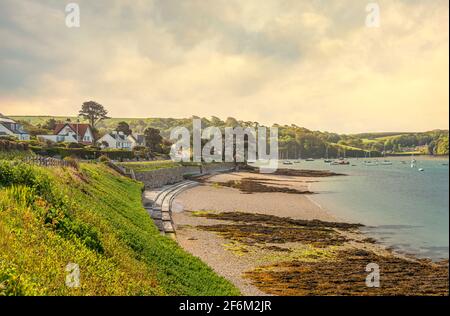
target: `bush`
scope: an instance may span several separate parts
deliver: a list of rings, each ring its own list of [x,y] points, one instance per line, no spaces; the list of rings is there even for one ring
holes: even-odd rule
[[[84,144],[78,143],[69,143],[65,146],[68,148],[84,148],[85,146]]]
[[[99,161],[103,163],[111,161],[110,160],[106,155],[102,155],[99,157]]]
[[[136,151],[145,151],[147,148],[144,146],[140,146],[138,145],[132,148],[134,149],[131,150]]]
[[[101,149],[100,147],[92,145],[89,145],[84,147],[86,149],[100,151]]]
[[[34,146],[30,146],[30,149],[34,151],[37,154],[44,156],[50,156],[52,157],[59,156],[63,158],[65,157],[72,156],[83,159],[97,159],[101,154],[106,155],[110,159],[118,160],[123,159],[133,159],[134,155],[132,151],[118,150],[94,150],[86,148],[71,148],[49,147],[49,148]]]
[[[0,150],[8,151],[12,150],[25,151],[29,149],[28,143],[11,140],[3,138],[1,138],[0,141]]]

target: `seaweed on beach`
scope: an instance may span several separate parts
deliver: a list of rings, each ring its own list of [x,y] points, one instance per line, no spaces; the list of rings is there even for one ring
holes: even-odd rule
[[[298,169],[294,169],[280,168],[282,169],[278,169],[273,173],[270,174],[275,175],[291,176],[310,177],[321,177],[340,176],[344,176],[345,174],[333,172],[328,170],[314,170]],[[261,173],[259,168],[247,165],[248,166],[242,167],[241,166],[241,170],[253,173]]]
[[[340,176],[344,176],[346,175],[342,173],[338,173],[326,170],[316,170],[294,169],[277,169],[274,174],[277,175],[293,176],[308,177],[323,177]]]
[[[244,178],[240,180],[231,180],[224,182],[217,182],[219,185],[233,188],[238,189],[242,192],[247,194],[258,193],[273,193],[278,192],[282,193],[299,194],[312,194],[314,193],[308,190],[304,190],[304,191],[292,188],[275,186],[270,186],[264,183],[268,183],[266,182],[259,181],[253,178]]]
[[[195,213],[195,216],[204,217],[212,219],[248,223],[248,224],[255,223],[259,223],[274,226],[293,226],[315,228],[336,228],[342,230],[350,230],[359,228],[363,226],[362,224],[354,223],[332,222],[317,220],[310,220],[294,219],[287,217],[281,217],[272,215],[255,213],[235,212],[222,212],[218,213],[210,212],[204,212],[202,213]]]
[[[256,246],[263,245],[267,243],[274,244],[280,243],[281,244],[291,242],[300,242],[304,244],[309,244],[320,248],[335,245],[340,245],[349,240],[344,236],[331,229],[326,228],[294,227],[272,225],[252,224],[219,224],[213,225],[197,226],[196,228],[207,231],[212,231],[218,233],[226,239],[237,241],[245,245]]]
[[[381,256],[365,250],[352,249],[339,251],[334,259],[309,262],[296,260],[277,263],[260,267],[245,273],[244,277],[249,278],[253,284],[268,294],[279,295],[448,295],[448,261],[435,263],[425,260],[409,260],[393,256]],[[365,271],[368,263],[377,263],[380,269],[380,287],[366,287],[366,278],[369,273]]]
[[[299,220],[271,215],[237,212],[200,212],[192,215],[215,220],[212,225],[196,226],[197,229],[214,232],[244,249],[260,249],[264,264],[244,273],[244,277],[250,279],[253,285],[268,294],[277,295],[448,295],[448,260],[434,264],[430,260],[400,257],[389,251],[378,252],[367,244],[375,242],[371,239],[353,238],[362,225],[336,222],[329,222],[317,220]],[[376,263],[380,269],[380,287],[368,287],[365,282],[368,275],[366,268],[369,263]],[[358,249],[354,242],[363,242],[366,246]],[[224,220],[223,224],[215,224]]]
[[[340,245],[349,240],[335,229],[347,230],[356,229],[362,225],[334,222],[328,222],[317,220],[299,220],[262,214],[257,214],[237,212],[223,212],[221,213],[200,213],[194,216],[205,217],[211,219],[238,222],[235,224],[222,224],[198,226],[196,228],[203,230],[216,232],[223,236],[224,238],[237,241],[247,245],[261,245],[269,243],[274,244],[292,242],[298,242],[313,245],[321,248],[334,245]]]

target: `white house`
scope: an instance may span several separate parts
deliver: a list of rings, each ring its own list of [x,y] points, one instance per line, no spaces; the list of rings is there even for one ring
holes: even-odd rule
[[[145,146],[145,140],[144,135],[140,134],[132,134],[127,137],[128,139],[131,143],[131,148],[133,148],[136,146]]]
[[[76,139],[75,135],[37,135],[37,138],[42,141],[49,141],[57,143],[61,142],[70,143],[77,143],[77,139]]]
[[[81,143],[87,145],[93,144],[94,140],[94,135],[91,127],[89,124],[79,123],[60,123],[56,125],[55,130],[53,135],[37,135],[38,138],[42,140],[48,140],[54,142],[74,142]]]
[[[106,134],[99,139],[98,138],[97,142],[101,147],[106,148],[120,149],[131,150],[133,146],[132,145],[132,141],[122,132],[114,131]]]
[[[0,113],[0,137],[11,136],[15,137],[19,140],[30,140],[30,135],[25,131],[24,131],[22,126],[13,120],[4,116]]]

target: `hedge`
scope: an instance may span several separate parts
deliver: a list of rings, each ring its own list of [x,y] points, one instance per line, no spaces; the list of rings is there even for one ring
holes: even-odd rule
[[[4,139],[0,139],[0,150],[8,151],[11,150],[27,151],[29,148],[28,144]]]
[[[83,159],[96,159],[102,155],[104,155],[113,160],[128,159],[133,159],[134,155],[132,151],[116,150],[98,150],[87,148],[74,148],[52,147],[46,148],[35,146],[30,146],[30,149],[37,154],[45,156],[59,156],[62,158],[73,156]]]

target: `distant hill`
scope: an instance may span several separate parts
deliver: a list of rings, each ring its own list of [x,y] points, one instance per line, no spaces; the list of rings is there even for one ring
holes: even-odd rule
[[[448,130],[434,130],[426,132],[380,132],[374,133],[340,134],[329,132],[313,131],[293,124],[291,125],[276,125],[279,129],[279,145],[281,158],[295,159],[301,157],[325,157],[326,153],[331,157],[347,155],[351,156],[364,157],[370,152],[372,156],[380,156],[385,149],[388,154],[414,153],[448,155]],[[123,121],[127,122],[134,133],[143,133],[146,128],[150,127],[159,129],[163,137],[168,138],[172,129],[178,126],[183,126],[192,130],[192,118],[112,118],[100,122],[97,127],[100,133],[114,130],[119,122]],[[257,127],[260,123],[252,121],[243,121],[230,117],[224,120],[217,117],[201,118],[203,126],[232,127],[237,125]],[[11,116],[11,118],[39,127],[51,118],[60,121],[69,120],[73,122],[77,121],[78,117],[54,116]]]

